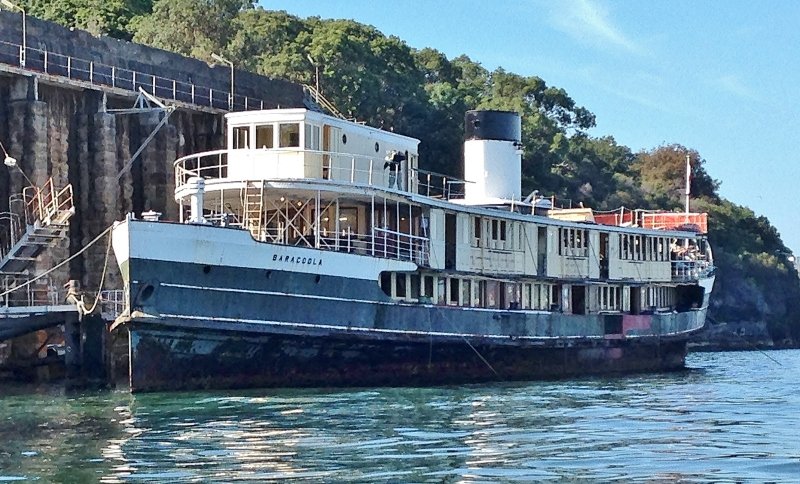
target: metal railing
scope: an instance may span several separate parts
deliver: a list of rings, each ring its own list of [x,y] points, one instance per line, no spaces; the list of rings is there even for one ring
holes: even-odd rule
[[[19,214],[11,212],[2,212],[0,215],[0,260],[2,260],[23,236],[26,230],[25,222]]]
[[[159,98],[187,103],[202,107],[207,107],[226,111],[230,110],[230,91],[211,88],[188,82],[110,65],[35,48],[28,46],[25,50],[25,65],[21,63],[23,45],[0,41],[0,63],[28,70],[65,78],[70,80],[139,93],[139,87]],[[232,110],[264,109],[265,100],[234,94]]]
[[[57,190],[54,185],[51,177],[42,187],[38,187],[28,186],[23,189],[23,197],[26,201],[26,224],[33,225],[38,221],[43,225],[48,225],[52,223],[59,224],[65,222],[59,215],[74,211],[73,196],[72,188],[71,184]]]
[[[128,305],[128,292],[124,290],[104,290],[100,292],[101,314],[105,320],[112,321],[115,319],[127,309]]]
[[[714,271],[714,267],[712,263],[706,260],[699,260],[684,259],[680,260],[675,260],[671,261],[671,266],[672,280],[676,282],[685,281],[691,281],[710,276]]]
[[[23,287],[20,287],[30,279],[30,277],[5,275],[0,277],[0,293],[4,293],[13,290],[4,296],[0,297],[0,307],[20,307],[43,306],[53,306],[65,304],[66,290],[58,286],[48,277],[44,277],[34,282]]]
[[[192,176],[207,179],[224,179],[230,177],[231,157],[240,168],[241,175],[234,179],[295,179],[302,178],[321,179],[363,184],[409,191],[435,198],[463,198],[463,187],[468,182],[441,174],[418,169],[411,169],[411,188],[402,172],[393,175],[385,166],[385,160],[361,155],[295,148],[291,149],[252,149],[218,150],[189,155],[174,161],[176,192],[180,190]]]

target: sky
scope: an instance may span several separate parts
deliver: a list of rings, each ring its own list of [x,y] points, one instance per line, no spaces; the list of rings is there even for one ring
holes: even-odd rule
[[[260,5],[269,10],[284,10],[299,17],[346,18],[374,26],[384,34],[397,36],[413,48],[435,47],[450,59],[465,54],[491,71],[499,67],[518,74],[539,76],[549,85],[563,88],[575,101],[595,114],[598,125],[589,132],[594,136],[609,136],[636,151],[675,142],[699,151],[708,173],[721,183],[720,195],[769,218],[791,250],[800,252],[800,226],[791,197],[800,193],[800,164],[798,127],[800,114],[800,2],[792,0],[749,1],[737,0],[508,0],[504,1],[450,0],[261,0]]]

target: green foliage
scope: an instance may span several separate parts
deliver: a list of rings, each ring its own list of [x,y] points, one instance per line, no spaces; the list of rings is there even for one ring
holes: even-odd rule
[[[46,20],[52,21],[67,27],[72,27],[86,30],[95,35],[106,35],[127,40],[132,38],[131,22],[134,17],[149,14],[152,10],[154,0],[19,0],[17,3],[25,8],[28,14]]]
[[[234,33],[234,21],[241,11],[253,8],[253,0],[156,0],[151,14],[137,17],[131,23],[134,41],[208,61],[211,61],[211,53],[224,51]]]

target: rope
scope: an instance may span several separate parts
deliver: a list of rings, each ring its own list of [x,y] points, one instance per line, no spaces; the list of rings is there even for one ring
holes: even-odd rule
[[[487,360],[468,340],[465,336],[462,336],[463,341],[469,346],[482,361],[497,377],[501,382],[504,381],[500,375],[492,366]]]
[[[98,303],[101,299],[101,293],[103,289],[105,277],[106,277],[110,252],[112,244],[111,245],[112,239],[109,232],[107,248],[104,263],[103,270],[99,286],[97,293],[94,298],[94,303],[90,309],[86,310],[85,314],[92,314],[97,307]]]
[[[110,232],[113,227],[113,225],[107,228],[100,234],[96,237],[88,244],[76,253],[52,268],[20,285],[19,285],[0,294],[0,298],[1,298],[17,290],[25,287],[57,270],[80,255],[105,235]]]

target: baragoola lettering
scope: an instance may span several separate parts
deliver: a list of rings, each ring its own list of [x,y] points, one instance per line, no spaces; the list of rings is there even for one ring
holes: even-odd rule
[[[273,254],[273,261],[279,262],[283,262],[291,264],[298,264],[309,265],[322,266],[322,259],[313,258],[309,257],[285,256],[276,254]]]

